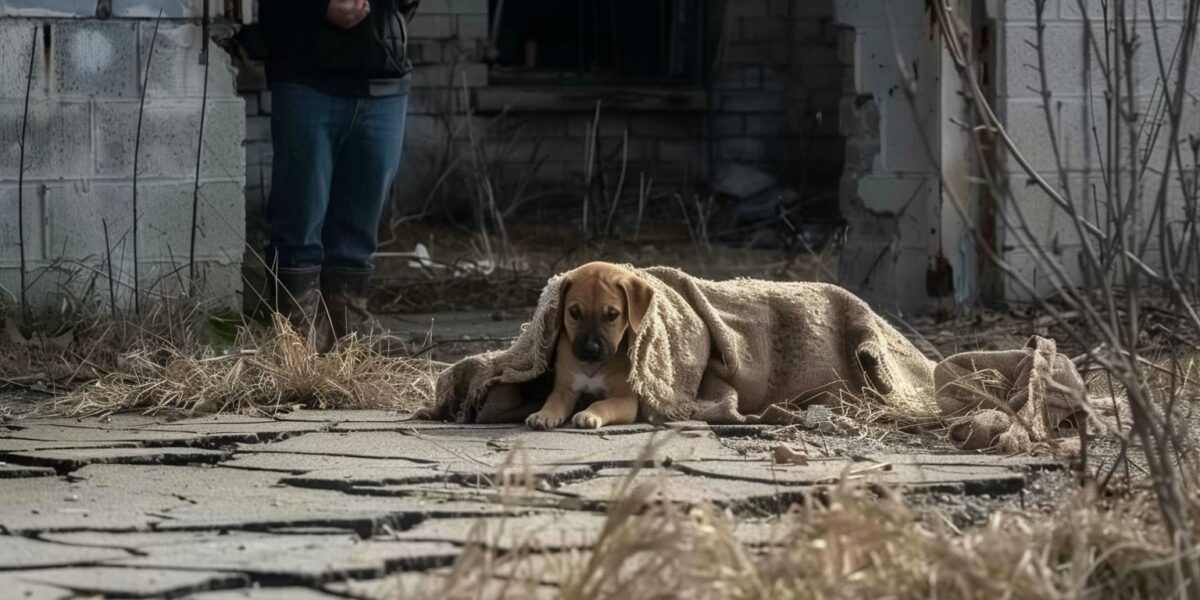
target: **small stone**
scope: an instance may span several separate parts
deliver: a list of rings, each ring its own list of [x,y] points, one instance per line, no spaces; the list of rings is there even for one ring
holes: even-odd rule
[[[804,466],[808,464],[808,455],[803,451],[798,451],[785,444],[778,444],[773,449],[773,459],[776,464],[787,464],[800,466]]]

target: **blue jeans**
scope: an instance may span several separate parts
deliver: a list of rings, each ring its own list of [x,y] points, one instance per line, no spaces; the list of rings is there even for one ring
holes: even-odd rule
[[[267,264],[286,269],[305,269],[322,266],[345,270],[371,270],[378,241],[378,230],[384,204],[400,162],[408,99],[408,94],[379,97],[349,97],[329,95],[304,85],[279,83],[272,86],[273,109],[271,123],[274,155],[271,191],[267,208],[268,241]]]

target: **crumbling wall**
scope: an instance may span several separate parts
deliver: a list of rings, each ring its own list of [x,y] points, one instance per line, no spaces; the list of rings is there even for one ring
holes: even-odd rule
[[[0,0],[0,294],[9,302],[21,297],[21,263],[24,256],[26,295],[33,306],[47,302],[65,285],[74,293],[91,290],[90,300],[110,301],[108,275],[111,271],[116,304],[130,307],[134,285],[133,196],[135,150],[138,156],[137,193],[138,288],[145,294],[173,294],[186,287],[201,109],[205,111],[203,145],[200,150],[196,253],[198,290],[206,296],[232,300],[241,290],[240,266],[244,236],[243,102],[234,94],[233,73],[226,54],[210,42],[207,99],[203,97],[205,66],[199,61],[204,41],[199,21],[201,1],[117,2],[105,19],[97,18],[97,1],[49,3],[30,0]],[[150,47],[160,3],[163,13],[152,52]],[[20,239],[18,214],[23,214],[24,244]],[[136,137],[141,112],[140,140]]]
[[[835,17],[842,30],[839,47],[843,63],[853,68],[853,75],[841,98],[840,129],[846,137],[846,166],[841,179],[840,207],[848,226],[847,239],[840,259],[839,272],[841,283],[881,309],[903,315],[929,312],[937,308],[939,297],[947,293],[934,274],[939,266],[941,189],[937,166],[932,160],[929,148],[938,153],[942,134],[940,66],[936,42],[932,42],[923,0],[906,0],[883,3],[866,0],[836,0]],[[911,101],[905,96],[904,87],[914,78],[917,94]],[[906,75],[897,58],[905,63]]]

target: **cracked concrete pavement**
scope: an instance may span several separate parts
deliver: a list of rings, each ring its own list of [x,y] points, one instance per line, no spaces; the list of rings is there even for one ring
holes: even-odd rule
[[[657,427],[641,424],[596,431],[531,431],[519,426],[472,426],[404,421],[405,415],[383,411],[302,411],[271,418],[225,415],[175,421],[135,415],[83,419],[46,417],[0,423],[0,596],[18,598],[373,598],[396,597],[442,571],[462,552],[480,523],[499,525],[504,534],[484,541],[502,551],[533,540],[543,552],[587,549],[620,482],[655,449],[656,465],[640,470],[638,478],[663,478],[666,497],[683,502],[713,502],[740,517],[736,533],[749,545],[771,544],[775,516],[805,493],[847,475],[897,485],[967,522],[1019,501],[1021,506],[1068,474],[1046,459],[961,454],[940,443],[906,438],[888,444],[854,435],[765,426],[713,427],[691,422]],[[773,465],[770,448],[780,442],[808,446],[812,461],[806,466]],[[554,597],[553,580],[530,589],[494,588],[498,597]],[[500,482],[527,473],[537,482],[533,488],[499,489]]]

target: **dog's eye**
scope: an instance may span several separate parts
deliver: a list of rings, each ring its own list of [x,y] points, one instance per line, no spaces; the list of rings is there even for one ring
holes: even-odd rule
[[[568,313],[572,319],[576,319],[577,320],[581,318],[581,312],[578,306],[573,306],[569,308]]]
[[[620,312],[616,309],[609,307],[606,312],[605,315],[606,320],[611,321],[615,320],[616,318],[620,316]]]

